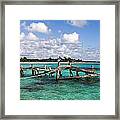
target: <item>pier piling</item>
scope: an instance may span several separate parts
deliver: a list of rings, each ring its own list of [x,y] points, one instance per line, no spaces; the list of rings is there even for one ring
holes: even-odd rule
[[[24,77],[24,72],[22,67],[20,67],[20,77]]]

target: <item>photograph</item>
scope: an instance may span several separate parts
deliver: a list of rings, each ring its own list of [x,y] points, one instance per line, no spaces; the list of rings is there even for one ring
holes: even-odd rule
[[[100,100],[100,20],[20,20],[20,100]]]
[[[67,1],[47,1],[3,1],[1,8],[1,56],[1,93],[0,97],[1,105],[1,118],[6,119],[79,119],[119,119],[119,54],[119,12],[120,5],[118,1],[111,0],[95,1],[80,0],[76,1],[69,0]]]

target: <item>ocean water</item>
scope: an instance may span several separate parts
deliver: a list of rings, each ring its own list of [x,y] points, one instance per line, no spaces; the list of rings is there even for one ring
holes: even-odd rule
[[[30,77],[32,73],[31,74],[31,70],[27,70],[25,71],[24,72],[24,78],[23,76],[20,80],[20,99],[23,100],[100,100],[100,78],[98,77],[94,78],[90,78],[90,80],[86,79],[87,78],[82,79],[64,80],[56,81],[55,78],[56,77],[55,75],[51,77],[50,77],[47,75],[43,77],[39,77],[33,78]],[[92,66],[93,68],[97,68],[96,71],[96,73],[100,73],[100,64],[93,63],[89,63],[79,64],[73,64],[73,66],[76,66],[82,68],[89,68]],[[50,63],[46,64],[38,63],[40,64],[32,64],[33,67],[45,67],[45,65],[52,68],[56,68],[57,66],[57,64]],[[62,77],[69,77],[69,70],[64,70],[62,73]],[[29,64],[24,63],[26,64],[19,64],[23,67],[26,68],[32,66]],[[80,72],[79,71],[79,75],[83,75],[86,73]],[[72,73],[75,75],[75,72]],[[64,65],[66,65],[65,63]]]

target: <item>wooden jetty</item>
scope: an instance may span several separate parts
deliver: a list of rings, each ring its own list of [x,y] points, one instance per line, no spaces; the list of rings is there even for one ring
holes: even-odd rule
[[[20,75],[22,79],[24,76],[24,70],[30,70],[32,71],[32,75],[24,78],[32,78],[39,77],[43,77],[47,75],[50,77],[52,76],[56,76],[56,78],[54,78],[58,81],[59,80],[70,80],[75,79],[88,78],[99,77],[100,75],[101,74],[97,74],[95,71],[95,68],[87,69],[74,66],[70,65],[72,64],[66,65],[60,65],[60,63],[58,63],[58,67],[57,67],[53,69],[49,67],[45,66],[46,67],[31,67],[33,66],[26,68],[20,67]],[[69,76],[67,77],[62,77],[62,72],[65,70],[69,70]],[[85,74],[85,75],[80,76],[79,73],[80,72],[86,73]],[[76,75],[73,75],[73,71],[76,72]]]
[[[95,75],[90,75],[78,76],[69,77],[63,78],[58,78],[58,80],[69,80],[78,79],[85,78],[98,77],[100,75],[98,74],[93,74]]]

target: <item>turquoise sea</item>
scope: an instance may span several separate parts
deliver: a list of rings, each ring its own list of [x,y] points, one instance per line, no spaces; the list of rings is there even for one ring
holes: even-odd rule
[[[95,78],[90,78],[89,82],[85,82],[88,81],[86,78],[69,80],[59,80],[58,83],[55,79],[56,76],[55,75],[51,77],[50,77],[47,75],[43,77],[36,77],[34,78],[30,77],[32,73],[32,71],[27,69],[24,72],[24,77],[20,78],[20,99],[23,100],[100,100],[100,79],[99,77]],[[98,63],[75,63],[71,65],[74,66],[76,66],[82,68],[92,68],[96,69],[95,72],[99,74],[100,72],[100,64]],[[40,67],[44,68],[45,66],[49,67],[53,68],[52,69],[57,67],[57,63],[32,63],[33,68],[34,67]],[[69,77],[69,70],[64,70],[62,73],[62,77]],[[30,67],[31,65],[31,64],[25,63],[21,63],[20,66],[24,68]],[[79,75],[83,76],[86,73],[80,72],[79,71]],[[73,75],[75,75],[75,73],[73,70]],[[61,65],[66,65],[65,63]]]

